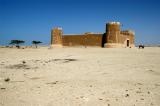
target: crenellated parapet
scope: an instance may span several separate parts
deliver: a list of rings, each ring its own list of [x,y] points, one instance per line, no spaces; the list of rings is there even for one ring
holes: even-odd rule
[[[120,34],[125,35],[135,35],[135,32],[131,30],[123,30],[125,31],[121,31]]]

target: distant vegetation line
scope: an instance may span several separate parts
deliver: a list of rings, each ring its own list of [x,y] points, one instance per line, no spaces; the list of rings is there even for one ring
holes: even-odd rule
[[[17,40],[11,40],[9,44],[5,45],[5,46],[9,47],[9,46],[13,47],[14,46],[18,48],[20,48],[21,44],[24,44],[26,42],[23,40],[19,40],[15,39]],[[37,48],[40,43],[43,43],[40,41],[34,40],[30,43],[32,44],[33,47],[33,45]],[[25,44],[25,46],[26,46],[26,45]],[[31,46],[31,45],[30,44],[30,46]]]

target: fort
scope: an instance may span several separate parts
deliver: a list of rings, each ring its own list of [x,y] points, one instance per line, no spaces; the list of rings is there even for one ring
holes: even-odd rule
[[[75,46],[82,46],[86,47],[90,46],[95,47],[114,48],[119,48],[117,47],[124,48],[128,47],[130,48],[134,47],[134,37],[135,33],[134,32],[130,30],[127,30],[121,31],[120,25],[121,26],[120,22],[110,22],[106,24],[106,29],[104,33],[92,33],[88,32],[83,34],[71,34],[69,35],[63,34],[63,32],[62,28],[58,27],[55,28],[51,30],[51,47],[58,47]]]

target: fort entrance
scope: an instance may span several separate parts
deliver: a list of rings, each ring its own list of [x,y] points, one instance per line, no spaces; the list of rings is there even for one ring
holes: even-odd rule
[[[129,40],[127,40],[127,47],[131,46],[129,44]]]

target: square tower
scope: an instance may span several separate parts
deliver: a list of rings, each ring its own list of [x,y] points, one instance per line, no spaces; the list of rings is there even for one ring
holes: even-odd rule
[[[54,47],[62,47],[62,36],[63,32],[62,29],[63,28],[57,27],[53,29],[52,28],[51,35],[51,46]]]

